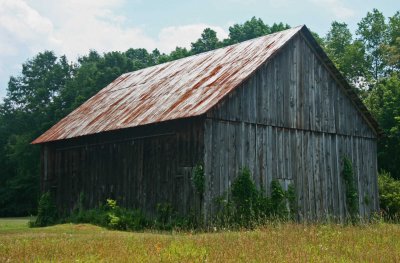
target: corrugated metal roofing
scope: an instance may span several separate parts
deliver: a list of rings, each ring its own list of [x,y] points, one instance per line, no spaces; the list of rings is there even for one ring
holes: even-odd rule
[[[379,132],[379,126],[349,85],[326,55],[305,26],[299,26],[294,28],[283,31],[212,51],[132,72],[122,75],[32,142],[34,144],[77,137],[86,135],[132,127],[176,119],[198,116],[205,113],[245,80],[289,40],[301,30],[335,74],[359,110],[375,130]]]
[[[122,75],[83,104],[35,140],[33,144],[65,139],[108,131],[132,127],[175,119],[184,118],[202,115],[215,105],[233,89],[245,80],[253,72],[300,30],[301,26],[258,38],[223,48],[132,72]]]

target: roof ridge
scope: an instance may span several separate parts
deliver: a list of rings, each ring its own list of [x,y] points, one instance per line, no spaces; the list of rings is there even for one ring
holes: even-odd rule
[[[169,61],[147,67],[132,71],[121,74],[121,76],[129,74],[147,69],[164,65],[186,59],[204,55],[224,49],[234,47],[248,42],[255,41],[262,38],[269,37],[273,36],[277,34],[281,34],[288,31],[294,31],[292,30],[296,29],[299,31],[306,25],[302,24],[304,25],[300,25],[287,29],[283,30],[269,34],[253,38],[240,42],[226,46],[207,51],[181,58]]]
[[[177,119],[187,118],[202,115],[224,98],[234,89],[239,86],[301,30],[304,26],[298,26],[293,28],[241,42],[236,44],[146,68],[123,74],[92,97],[31,143],[33,144],[72,138],[98,133]]]

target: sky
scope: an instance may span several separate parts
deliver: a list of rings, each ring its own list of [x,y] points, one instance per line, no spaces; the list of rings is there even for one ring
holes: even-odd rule
[[[229,26],[238,23],[242,23],[254,16],[261,19],[266,23],[283,22],[293,26],[304,24],[321,36],[325,36],[333,20],[347,23],[354,34],[358,23],[372,8],[377,8],[387,17],[392,16],[400,7],[400,0],[233,0],[203,0],[199,1],[189,0],[178,1],[174,0],[64,0],[60,1],[42,0],[0,0],[0,101],[4,98],[9,78],[20,74],[23,63],[44,50],[52,50],[59,56],[65,54],[70,61],[75,61],[78,57],[86,54],[92,49],[102,52],[115,51],[124,51],[130,48],[145,48],[150,51],[157,48],[162,52],[168,53],[177,46],[190,48],[190,43],[199,38],[203,30],[207,27],[214,29],[220,39],[227,38]]]

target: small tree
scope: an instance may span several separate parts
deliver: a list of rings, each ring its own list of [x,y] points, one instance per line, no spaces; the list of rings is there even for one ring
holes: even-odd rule
[[[287,195],[286,193],[280,184],[278,180],[274,179],[276,180],[272,180],[271,185],[271,195],[272,211],[273,215],[279,218],[286,218],[288,214],[287,203],[286,197]]]
[[[57,214],[57,210],[50,193],[46,191],[41,197],[39,201],[38,208],[38,212],[36,220],[32,223],[31,222],[31,226],[38,227],[40,227],[52,225],[56,223],[58,218]]]
[[[381,209],[384,211],[385,215],[391,218],[400,217],[400,181],[395,179],[387,172],[381,171],[378,178],[379,193],[380,205]]]
[[[346,201],[347,209],[352,219],[353,219],[357,216],[358,212],[358,194],[356,186],[354,182],[354,176],[352,164],[350,159],[346,157],[343,157],[343,168],[342,172],[343,178],[345,182],[346,188]]]
[[[243,225],[251,221],[255,217],[257,209],[259,194],[253,181],[250,172],[248,168],[244,168],[236,179],[233,183],[231,192],[232,196],[232,200],[235,206],[237,221],[238,219],[239,224]]]

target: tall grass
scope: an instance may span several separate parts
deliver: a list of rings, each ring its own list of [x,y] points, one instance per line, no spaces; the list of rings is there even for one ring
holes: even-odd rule
[[[311,224],[279,223],[272,224],[250,231],[229,231],[214,233],[195,234],[191,232],[175,232],[169,233],[151,232],[137,233],[106,230],[96,226],[81,224],[77,225],[69,224],[60,225],[43,228],[3,229],[0,219],[0,262],[135,262],[249,262],[396,262],[400,261],[400,225],[381,223],[353,226],[343,226],[334,224],[318,225]]]

